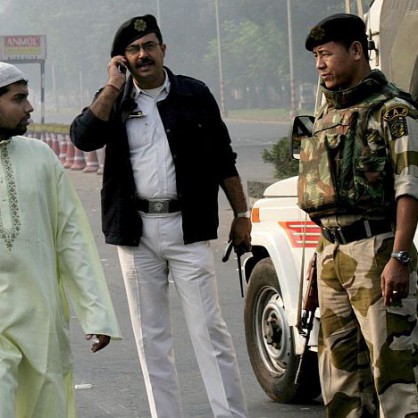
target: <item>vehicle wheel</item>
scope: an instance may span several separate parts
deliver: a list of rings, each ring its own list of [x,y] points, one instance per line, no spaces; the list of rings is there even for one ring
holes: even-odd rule
[[[297,402],[311,400],[317,397],[320,393],[317,354],[310,351],[306,355],[302,366],[300,384],[295,384],[295,377],[297,370],[300,356],[294,353],[294,343],[292,331],[287,322],[287,317],[276,273],[270,258],[265,258],[258,262],[251,273],[245,301],[244,318],[247,349],[251,364],[258,381],[268,396],[274,400],[283,403]]]

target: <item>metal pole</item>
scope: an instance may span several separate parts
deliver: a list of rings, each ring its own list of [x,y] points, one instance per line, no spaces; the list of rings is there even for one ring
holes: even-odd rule
[[[218,4],[218,0],[215,0],[215,6],[216,24],[217,36],[218,58],[219,75],[220,93],[220,106],[221,114],[226,117],[226,112],[224,98],[224,86],[223,75],[222,60],[221,47],[220,30],[219,19]]]
[[[361,0],[357,0],[358,15],[362,18],[364,17],[362,1]]]
[[[350,0],[345,0],[345,3],[346,13],[351,13],[351,11]]]
[[[43,59],[40,64],[41,66],[41,123],[42,125],[45,121],[45,62]]]
[[[294,76],[293,53],[292,30],[292,24],[291,11],[290,0],[287,0],[287,12],[288,34],[289,56],[290,83],[290,89],[291,103],[290,116],[291,118],[295,117],[296,113],[295,102],[295,89]]]
[[[160,23],[160,5],[159,0],[156,0],[157,8],[157,21],[160,26],[161,21]]]
[[[56,86],[56,79],[55,70],[55,66],[53,63],[51,67],[52,71],[52,85],[54,100],[55,110],[58,111],[59,109],[57,93]]]
[[[79,70],[79,77],[80,95],[80,99],[81,109],[84,105],[84,103],[83,96],[84,96],[83,91],[84,87],[83,86],[83,74],[81,70]]]

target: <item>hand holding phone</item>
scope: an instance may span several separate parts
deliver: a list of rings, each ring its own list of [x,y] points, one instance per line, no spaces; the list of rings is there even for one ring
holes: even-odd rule
[[[120,63],[117,66],[118,71],[124,74],[126,74],[127,69],[125,65]]]

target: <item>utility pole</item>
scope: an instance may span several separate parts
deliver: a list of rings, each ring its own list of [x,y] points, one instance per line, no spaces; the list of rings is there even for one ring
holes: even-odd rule
[[[224,91],[223,71],[222,62],[221,40],[220,35],[219,13],[218,8],[218,0],[215,0],[215,6],[216,26],[217,36],[218,62],[219,74],[220,96],[220,108],[222,116],[228,116],[225,108]]]
[[[159,26],[161,22],[160,21],[160,5],[159,0],[156,0],[157,16],[157,20]]]
[[[351,13],[351,9],[350,0],[345,0],[345,3],[346,13]]]
[[[51,67],[52,79],[52,86],[54,101],[54,110],[57,111],[59,110],[59,103],[57,94],[56,83],[55,66],[53,62]]]
[[[364,17],[363,9],[362,0],[357,0],[358,15],[362,18]]]
[[[363,11],[363,7],[362,0],[358,0],[356,1],[357,5],[357,15],[363,18],[364,14]],[[345,7],[346,13],[351,13],[351,0],[345,0]]]
[[[79,73],[79,83],[80,95],[80,99],[81,107],[85,106],[84,105],[84,94],[83,77],[83,73],[80,68]]]
[[[291,9],[290,0],[287,0],[287,12],[288,34],[289,61],[290,83],[290,92],[291,102],[290,117],[292,118],[296,116],[295,95],[294,69],[293,60],[293,53],[292,28],[292,24]]]

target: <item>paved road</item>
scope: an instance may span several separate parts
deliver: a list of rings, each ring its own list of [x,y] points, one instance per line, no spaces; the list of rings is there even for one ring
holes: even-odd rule
[[[149,418],[149,414],[144,385],[140,371],[127,307],[125,293],[116,254],[115,248],[104,244],[100,226],[99,192],[101,185],[101,177],[95,174],[85,174],[80,172],[68,171],[83,202],[91,222],[124,338],[122,342],[114,342],[105,350],[96,354],[90,354],[89,343],[85,342],[76,318],[71,319],[76,384],[92,384],[91,389],[80,389],[76,390],[79,418],[85,418]],[[217,264],[219,291],[223,313],[234,341],[240,367],[249,410],[249,418],[297,418],[302,417],[319,418],[325,416],[320,401],[307,405],[283,405],[272,402],[264,393],[253,374],[246,350],[243,323],[243,301],[240,296],[235,262],[221,263],[220,259],[224,248],[232,215],[225,198],[221,194],[220,205],[221,224],[219,231],[219,239],[213,242],[212,246]],[[210,418],[212,415],[191,346],[174,289],[170,288],[170,301],[173,314],[173,325],[175,332],[175,343],[176,359],[179,372],[185,418]],[[271,177],[272,167],[262,162],[261,153],[264,148],[269,148],[281,134],[279,125],[270,125],[265,128],[251,124],[251,128],[239,124],[230,128],[234,147],[238,154],[238,165],[244,184],[249,179]],[[265,132],[265,139],[261,141],[251,140],[252,129]],[[271,135],[271,142],[267,139]]]

